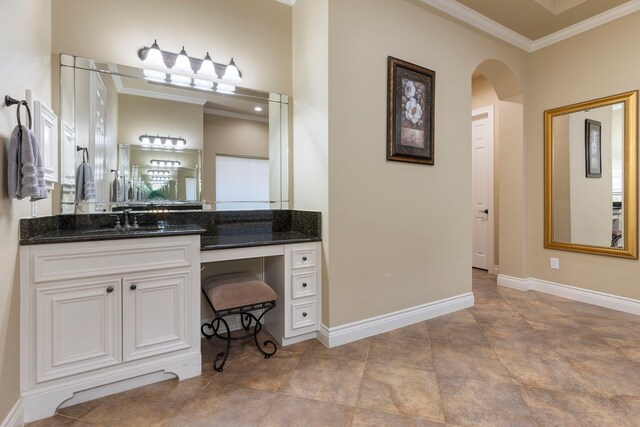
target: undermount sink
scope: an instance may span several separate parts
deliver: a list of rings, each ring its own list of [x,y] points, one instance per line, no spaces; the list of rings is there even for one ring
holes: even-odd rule
[[[119,234],[127,233],[154,232],[160,232],[171,228],[167,225],[146,225],[144,226],[125,228],[106,228],[85,230],[81,232],[82,234],[89,235]]]

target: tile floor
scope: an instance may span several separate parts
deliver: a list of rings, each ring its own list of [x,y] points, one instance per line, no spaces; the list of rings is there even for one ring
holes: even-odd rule
[[[187,426],[395,426],[477,425],[498,426],[640,426],[640,317],[530,291],[525,293],[497,287],[495,277],[475,269],[472,276],[476,307],[328,350],[315,340],[280,349],[272,359],[266,360],[259,356],[251,342],[234,347],[223,373],[212,373],[209,362],[220,347],[203,340],[203,376],[185,381],[168,381],[63,409],[54,417],[31,424],[35,426],[94,425],[134,426],[143,425]]]

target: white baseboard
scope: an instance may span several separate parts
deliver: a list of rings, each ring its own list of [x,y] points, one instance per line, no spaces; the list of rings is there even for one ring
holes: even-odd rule
[[[507,287],[523,291],[532,290],[594,305],[603,307],[636,315],[640,315],[640,300],[633,299],[601,292],[543,280],[534,278],[523,279],[500,275],[498,278],[498,285]]]
[[[505,275],[498,275],[497,282],[498,286],[501,286],[521,291],[526,291],[530,289],[528,283],[528,279],[524,279]]]
[[[330,328],[322,324],[317,334],[317,338],[327,347],[334,347],[399,328],[470,307],[474,306],[474,298],[472,293],[466,293],[457,296],[386,314],[355,322]]]
[[[0,427],[19,427],[24,425],[24,408],[22,404],[22,398],[19,398],[14,405],[4,420],[0,423]]]

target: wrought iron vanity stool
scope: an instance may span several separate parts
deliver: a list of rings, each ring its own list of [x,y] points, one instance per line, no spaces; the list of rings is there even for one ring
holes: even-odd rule
[[[215,371],[222,372],[229,354],[231,341],[242,340],[253,337],[257,348],[267,360],[277,352],[277,346],[272,340],[265,340],[261,346],[258,340],[258,334],[262,329],[261,321],[267,312],[276,307],[276,294],[271,287],[250,273],[235,273],[215,276],[202,280],[202,291],[214,313],[214,317],[212,321],[201,326],[202,334],[209,340],[216,337],[226,341],[226,350],[217,354],[212,366]],[[242,327],[247,333],[240,336],[231,336],[229,324],[225,317],[239,314]],[[263,310],[257,317],[252,311]],[[264,349],[268,346],[272,346],[273,350],[269,352]],[[250,326],[255,322],[254,328]]]

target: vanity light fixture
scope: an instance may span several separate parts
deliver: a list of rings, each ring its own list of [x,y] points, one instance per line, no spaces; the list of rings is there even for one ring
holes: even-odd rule
[[[208,52],[203,59],[196,58],[187,56],[184,46],[178,54],[161,50],[155,40],[151,47],[144,47],[138,50],[138,56],[142,61],[145,67],[144,74],[150,80],[158,81],[205,90],[212,90],[217,82],[217,91],[224,93],[233,93],[236,85],[242,81],[242,73],[238,70],[233,57],[227,65],[213,62]]]
[[[181,162],[174,160],[162,160],[152,159],[150,162],[151,165],[161,167],[161,166],[170,167],[176,167],[181,165]]]
[[[157,146],[163,146],[171,148],[180,148],[186,146],[186,140],[181,137],[162,136],[158,135],[154,136],[146,134],[139,136],[139,141],[145,144],[149,144]]]

